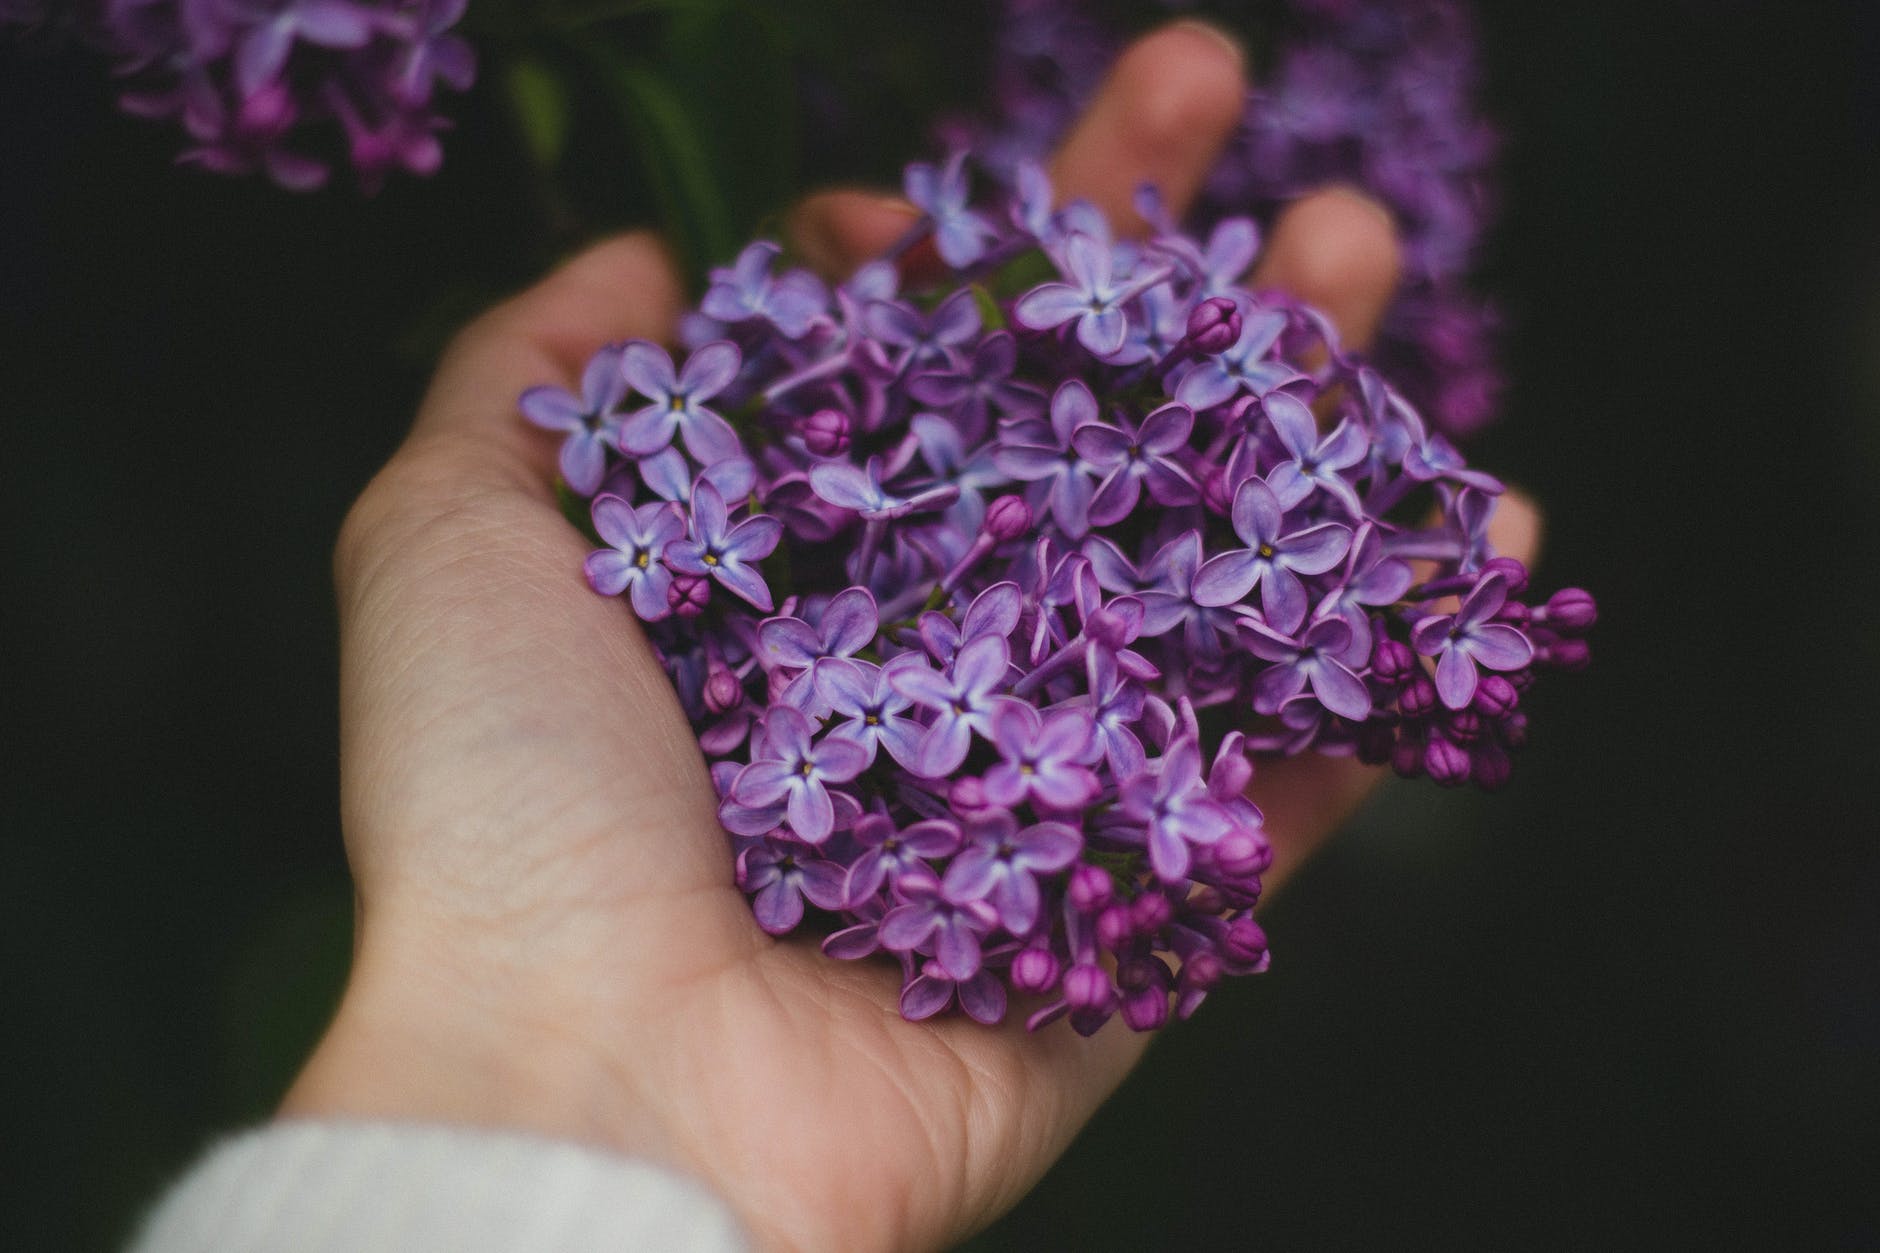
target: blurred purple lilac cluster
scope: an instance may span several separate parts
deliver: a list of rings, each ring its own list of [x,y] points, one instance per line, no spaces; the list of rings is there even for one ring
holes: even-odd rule
[[[945,281],[908,291],[894,264],[875,262],[833,290],[760,241],[714,275],[678,359],[642,340],[597,353],[576,394],[544,385],[521,396],[524,417],[563,436],[561,467],[601,543],[585,570],[596,592],[626,598],[662,659],[710,764],[743,887],[764,930],[784,935],[822,910],[834,958],[888,954],[903,967],[902,1014],[918,1020],[956,1006],[986,1024],[1002,1020],[1012,991],[1035,998],[1034,1029],[1062,1016],[1087,1034],[1118,1013],[1138,1031],[1190,1014],[1223,976],[1263,970],[1267,943],[1252,914],[1271,855],[1259,811],[1247,797],[1255,753],[1352,755],[1446,784],[1500,785],[1526,732],[1521,698],[1540,670],[1583,667],[1594,602],[1575,589],[1535,602],[1523,566],[1489,551],[1488,525],[1501,485],[1465,462],[1378,372],[1348,356],[1322,315],[1238,287],[1258,248],[1251,220],[1226,218],[1203,240],[1165,229],[1143,243],[1117,240],[1087,203],[1056,210],[1043,173],[1025,165],[996,204],[974,207],[961,158],[908,169],[905,188],[927,214],[905,244],[944,269]]]
[[[362,188],[375,191],[393,171],[430,175],[443,159],[437,133],[447,125],[432,106],[439,87],[466,91],[476,75],[472,46],[453,31],[468,0],[82,0],[56,17],[82,40],[108,57],[126,84],[119,101],[127,114],[179,123],[189,140],[179,160],[231,175],[260,171],[290,190],[312,190],[329,180],[332,139],[317,132],[336,130]],[[39,27],[56,13],[44,0],[0,0],[0,27]]]
[[[1264,220],[1314,188],[1340,183],[1358,187],[1391,209],[1404,247],[1405,277],[1380,329],[1372,356],[1435,427],[1455,437],[1469,434],[1494,418],[1501,385],[1493,350],[1499,315],[1468,285],[1468,273],[1495,205],[1491,175],[1499,138],[1476,106],[1477,70],[1473,23],[1462,0],[1286,0],[1271,67],[1249,95],[1241,125],[1211,176],[1193,219],[1203,229],[1224,216],[1249,212]],[[1004,0],[995,57],[992,106],[987,114],[950,120],[940,131],[948,146],[971,145],[1001,172],[1042,157],[1059,140],[1096,88],[1124,40],[1098,17],[1094,0]]]

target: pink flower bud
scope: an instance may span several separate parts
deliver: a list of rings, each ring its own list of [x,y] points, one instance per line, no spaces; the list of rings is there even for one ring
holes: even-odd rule
[[[682,618],[695,617],[703,613],[710,599],[711,587],[708,580],[698,576],[679,574],[674,576],[667,595],[668,603],[675,616]]]
[[[1167,899],[1159,893],[1150,892],[1138,897],[1130,906],[1130,917],[1133,928],[1138,934],[1152,935],[1166,926],[1173,916],[1173,911]]]
[[[1433,681],[1425,674],[1418,673],[1405,688],[1399,698],[1399,708],[1406,717],[1419,718],[1429,714],[1437,706],[1437,694]]]
[[[1114,996],[1114,991],[1105,972],[1095,964],[1079,963],[1071,967],[1064,977],[1062,990],[1066,1002],[1074,1010],[1099,1010],[1108,1008]]]
[[[1010,970],[1011,983],[1018,991],[1039,994],[1049,991],[1057,982],[1061,969],[1058,958],[1047,947],[1028,947],[1014,957]]]
[[[1239,338],[1243,324],[1242,316],[1234,301],[1225,297],[1216,296],[1203,301],[1189,314],[1186,331],[1187,338],[1195,351],[1208,354],[1219,353],[1231,347]]]
[[[1104,947],[1113,951],[1119,950],[1129,943],[1134,936],[1134,929],[1128,906],[1118,902],[1108,906],[1098,915],[1096,930],[1098,942]]]
[[[735,674],[727,667],[721,664],[715,664],[711,668],[704,686],[703,698],[707,709],[714,714],[722,714],[738,706],[743,698],[743,690]]]
[[[1033,519],[1031,509],[1022,497],[1009,495],[994,500],[988,508],[983,528],[986,535],[999,543],[1021,538],[1030,530]]]
[[[1499,572],[1506,580],[1507,591],[1511,597],[1519,595],[1526,590],[1529,580],[1528,570],[1522,562],[1510,557],[1496,557],[1483,564],[1481,573],[1484,577]]]
[[[1441,786],[1450,787],[1459,786],[1468,779],[1471,764],[1468,752],[1458,744],[1439,736],[1432,738],[1424,752],[1424,768],[1431,780]]]
[[[838,456],[848,451],[851,443],[851,424],[848,415],[836,409],[821,409],[801,419],[797,425],[797,431],[811,453],[818,456]]]
[[[1585,670],[1590,663],[1590,647],[1583,639],[1564,639],[1536,650],[1535,663],[1570,672]]]
[[[1082,913],[1093,913],[1108,905],[1114,894],[1114,883],[1110,875],[1099,867],[1087,864],[1079,866],[1071,875],[1067,888],[1067,896],[1074,909]]]
[[[1564,588],[1554,593],[1549,599],[1539,617],[1555,630],[1565,635],[1578,635],[1590,629],[1597,620],[1597,606],[1591,594],[1581,588]]]
[[[1243,916],[1229,923],[1220,945],[1222,957],[1229,961],[1243,965],[1256,965],[1265,958],[1268,946],[1267,937],[1260,925],[1251,918]]]
[[[1252,829],[1236,828],[1221,837],[1214,848],[1215,861],[1222,871],[1237,880],[1261,873],[1270,866],[1272,859],[1270,845],[1262,835]]]
[[[1474,708],[1489,717],[1499,719],[1513,710],[1518,703],[1519,694],[1512,683],[1500,674],[1484,676],[1479,682],[1474,699]]]

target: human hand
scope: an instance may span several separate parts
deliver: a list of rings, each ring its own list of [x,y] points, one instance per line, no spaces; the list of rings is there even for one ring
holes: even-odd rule
[[[695,738],[628,607],[592,594],[576,574],[587,548],[556,508],[552,448],[514,415],[514,399],[527,385],[572,378],[602,341],[669,337],[682,297],[663,252],[644,235],[598,246],[468,328],[447,353],[409,439],[361,497],[343,531],[336,561],[342,628],[342,813],[360,902],[355,967],[339,1015],[284,1104],[285,1115],[420,1119],[529,1129],[668,1164],[706,1180],[770,1248],[932,1248],[983,1225],[1029,1189],[1140,1055],[1146,1038],[1114,1027],[1094,1036],[899,1017],[897,970],[824,958],[811,941],[768,939],[733,884],[729,848]],[[1183,23],[1146,38],[1127,53],[1054,163],[1056,185],[1129,223],[1134,187],[1153,180],[1179,215],[1238,119],[1245,91],[1238,54],[1207,30]],[[1351,192],[1327,191],[1294,205],[1275,229],[1257,279],[1326,308],[1353,344],[1368,338],[1394,287],[1398,255],[1387,217]],[[1372,773],[1343,760],[1301,759],[1264,768],[1258,789],[1283,874],[1356,800]],[[814,198],[792,220],[806,251],[834,271],[869,257],[906,228],[904,211],[853,191]]]

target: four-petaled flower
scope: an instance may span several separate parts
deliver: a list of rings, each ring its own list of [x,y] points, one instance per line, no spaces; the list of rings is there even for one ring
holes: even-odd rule
[[[1100,414],[1093,394],[1083,381],[1072,379],[1059,386],[1051,401],[1048,424],[1036,421],[1018,424],[1004,437],[994,456],[996,466],[1014,479],[1034,484],[1028,500],[1036,513],[1047,503],[1057,525],[1069,536],[1080,539],[1090,528],[1089,510],[1094,493],[1097,470],[1074,448],[1074,434],[1080,427],[1096,422]]]
[[[1022,326],[1045,332],[1075,321],[1078,343],[1097,357],[1109,357],[1122,350],[1128,337],[1129,319],[1124,307],[1138,294],[1167,278],[1169,270],[1162,267],[1119,283],[1114,274],[1114,256],[1110,244],[1078,231],[1066,237],[1054,258],[1070,282],[1046,282],[1023,295],[1016,304],[1013,316]]]
[[[681,573],[710,578],[766,613],[774,607],[770,592],[755,564],[772,553],[781,539],[782,525],[773,517],[761,514],[745,518],[734,526],[729,525],[727,508],[722,496],[708,480],[701,478],[693,490],[690,538],[672,541],[663,551],[668,566]]]
[[[579,397],[553,385],[534,386],[521,394],[519,406],[526,419],[538,427],[568,434],[559,451],[559,468],[570,490],[581,496],[592,496],[601,484],[606,471],[607,451],[617,443],[620,419],[618,408],[626,392],[626,383],[619,373],[620,347],[610,346],[599,350],[584,369]]]
[[[792,269],[773,279],[769,268],[782,249],[770,241],[757,241],[745,247],[732,267],[712,269],[710,285],[699,307],[706,316],[728,324],[760,318],[773,324],[788,340],[802,338],[828,309],[828,294],[822,283],[806,270]]]
[[[1435,680],[1438,695],[1449,710],[1466,709],[1474,697],[1478,683],[1478,666],[1498,671],[1515,671],[1527,666],[1534,658],[1533,644],[1514,626],[1493,621],[1507,600],[1507,581],[1500,573],[1491,573],[1479,581],[1454,615],[1439,615],[1424,619],[1412,629],[1411,646],[1420,654],[1438,658]]]
[[[643,621],[656,621],[669,615],[668,592],[673,577],[662,558],[667,545],[683,537],[686,527],[684,513],[673,503],[657,502],[636,508],[618,496],[603,494],[594,500],[591,517],[597,534],[612,548],[596,550],[586,558],[585,568],[589,584],[600,594],[614,596],[628,590],[634,611]]]
[[[922,210],[932,222],[935,249],[948,266],[959,269],[969,266],[983,255],[987,244],[996,234],[983,217],[969,208],[969,189],[964,167],[966,152],[955,152],[943,168],[921,163],[910,164],[904,171],[904,192],[909,202]]]
[[[746,849],[736,861],[739,888],[754,895],[753,912],[760,926],[771,935],[783,935],[794,929],[803,919],[805,898],[822,910],[842,909],[844,872],[842,866],[797,843],[768,837]]]
[[[1086,764],[1095,732],[1087,711],[1075,708],[1057,709],[1042,715],[1030,704],[1006,697],[991,712],[989,737],[1000,758],[986,773],[983,782],[987,801],[1011,809],[1029,799],[1047,808],[1068,811],[1080,808],[1096,795],[1100,782]]]
[[[653,402],[629,416],[621,433],[622,450],[634,457],[645,457],[669,446],[677,434],[693,458],[704,465],[742,454],[742,445],[728,421],[702,403],[724,390],[736,378],[741,356],[735,345],[722,340],[707,344],[691,353],[677,373],[667,351],[646,341],[635,340],[624,346],[619,369],[630,388]]]
[[[916,654],[904,654],[884,666],[854,661],[824,661],[820,671],[821,698],[843,721],[831,730],[832,737],[850,740],[863,748],[871,764],[879,747],[885,747],[896,762],[908,769],[916,769],[925,728],[905,714],[913,700],[893,687],[894,672],[923,664]]]
[[[996,910],[1000,924],[1017,937],[1029,933],[1040,917],[1041,896],[1037,876],[1053,874],[1071,865],[1083,850],[1083,839],[1076,829],[1063,822],[1043,821],[1021,830],[1010,812],[990,809],[967,820],[965,847],[951,862],[944,877],[944,887],[958,899],[985,899]]]
[[[1258,397],[1303,377],[1299,372],[1272,353],[1288,321],[1282,312],[1256,309],[1245,313],[1241,333],[1234,345],[1216,356],[1206,357],[1185,369],[1176,388],[1174,399],[1198,411],[1226,403],[1244,390]]]
[[[1187,874],[1192,861],[1192,845],[1213,845],[1232,828],[1227,816],[1211,798],[1202,776],[1200,752],[1192,736],[1184,735],[1169,745],[1153,774],[1141,773],[1123,782],[1118,796],[1122,813],[1145,830],[1150,863],[1160,878],[1174,882]]]
[[[784,798],[789,827],[799,839],[811,844],[821,844],[834,830],[835,810],[826,785],[851,781],[868,766],[865,751],[850,740],[828,738],[812,743],[815,728],[812,721],[788,706],[777,706],[765,715],[761,755],[738,774],[730,796],[739,803],[760,808]]]
[[[1230,514],[1235,532],[1248,547],[1221,553],[1205,562],[1196,573],[1192,595],[1200,606],[1217,606],[1238,603],[1257,585],[1261,586],[1262,608],[1268,623],[1285,634],[1296,630],[1306,617],[1308,597],[1299,575],[1319,575],[1333,568],[1347,553],[1352,533],[1344,526],[1328,522],[1289,533],[1283,532],[1284,510],[1272,490],[1260,479],[1247,479],[1236,491]]]
[[[1161,505],[1172,507],[1196,503],[1200,496],[1198,485],[1176,455],[1186,448],[1194,413],[1181,404],[1169,403],[1146,415],[1139,429],[1132,429],[1126,418],[1119,417],[1117,427],[1094,421],[1080,426],[1073,433],[1073,445],[1084,460],[1106,474],[1089,504],[1088,519],[1095,526],[1107,526],[1118,522],[1135,509],[1145,482],[1150,495]]]
[[[1339,658],[1347,652],[1352,635],[1349,627],[1341,617],[1324,617],[1312,623],[1296,641],[1249,617],[1241,621],[1242,638],[1250,652],[1271,663],[1253,682],[1253,707],[1257,713],[1276,714],[1287,701],[1307,688],[1326,710],[1358,722],[1369,716],[1373,704],[1364,682]]]
[[[997,924],[997,916],[991,904],[978,897],[954,894],[929,872],[912,871],[901,876],[893,890],[903,903],[888,911],[880,926],[880,943],[891,951],[931,953],[940,972],[957,981],[969,980],[982,969],[981,941]]]
[[[922,666],[899,670],[889,677],[893,687],[916,703],[937,713],[928,730],[920,753],[922,773],[930,777],[943,777],[955,771],[965,759],[974,732],[988,736],[995,691],[1003,685],[1010,662],[1009,645],[1003,636],[985,635],[962,645],[945,675]]]

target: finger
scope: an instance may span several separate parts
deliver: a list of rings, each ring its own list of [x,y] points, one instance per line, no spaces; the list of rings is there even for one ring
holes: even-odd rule
[[[808,196],[792,211],[786,222],[786,232],[808,265],[828,279],[841,280],[868,261],[886,254],[920,217],[920,211],[903,198],[853,189],[841,189]]]
[[[1184,213],[1241,115],[1246,92],[1241,51],[1226,34],[1201,22],[1182,21],[1140,39],[1124,52],[1054,159],[1051,176],[1060,201],[1084,198],[1101,208],[1122,235],[1140,235],[1148,228],[1133,207],[1134,194],[1143,181],[1157,184],[1172,215]],[[810,266],[837,280],[894,246],[920,214],[902,198],[853,190],[840,190],[811,196],[789,217],[787,232]]]
[[[1385,767],[1365,765],[1353,758],[1338,758],[1309,754],[1262,763],[1249,794],[1264,813],[1266,830],[1274,851],[1274,864],[1263,879],[1268,892],[1284,882],[1330,833],[1349,819],[1384,776]],[[1490,521],[1489,534],[1494,551],[1531,565],[1539,553],[1542,519],[1533,501],[1516,491],[1505,493]]]
[[[407,448],[451,447],[466,458],[463,468],[476,479],[501,481],[546,494],[554,480],[558,436],[530,427],[517,413],[516,400],[527,387],[545,383],[574,389],[587,360],[605,343],[626,338],[669,339],[684,299],[677,273],[663,245],[651,234],[637,233],[609,239],[584,251],[532,287],[483,314],[458,334],[444,355],[415,422]]]
[[[1242,51],[1225,33],[1198,21],[1181,21],[1140,38],[1121,55],[1053,161],[1051,175],[1060,200],[1084,198],[1102,210],[1120,235],[1142,235],[1149,227],[1134,209],[1134,194],[1143,182],[1153,183],[1160,191],[1171,216],[1178,218],[1186,211],[1243,113],[1247,88]]]
[[[1323,311],[1331,318],[1347,348],[1361,349],[1370,343],[1397,287],[1402,267],[1402,251],[1391,216],[1381,205],[1351,188],[1335,187],[1309,194],[1280,213],[1252,281],[1255,289],[1278,289]]]

